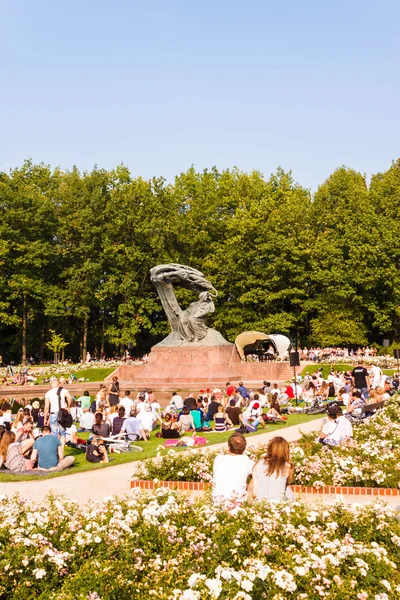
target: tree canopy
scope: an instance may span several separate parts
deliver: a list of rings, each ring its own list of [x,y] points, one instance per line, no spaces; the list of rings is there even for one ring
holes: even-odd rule
[[[0,352],[5,360],[25,360],[29,354],[39,360],[49,355],[48,341],[54,331],[68,344],[67,354],[75,359],[85,356],[87,349],[93,354],[120,352],[129,346],[134,354],[142,354],[169,332],[167,321],[149,276],[150,268],[160,263],[179,262],[202,270],[219,292],[211,325],[232,341],[241,332],[248,329],[287,334],[302,345],[360,345],[398,339],[400,322],[400,159],[385,172],[373,176],[369,186],[362,174],[345,167],[339,168],[312,194],[280,168],[268,178],[256,171],[247,174],[237,169],[196,171],[193,167],[177,176],[172,184],[160,177],[149,180],[134,178],[123,164],[111,171],[96,168],[83,174],[76,168],[66,172],[27,160],[22,167],[0,174]],[[189,291],[176,290],[183,305],[194,299]]]

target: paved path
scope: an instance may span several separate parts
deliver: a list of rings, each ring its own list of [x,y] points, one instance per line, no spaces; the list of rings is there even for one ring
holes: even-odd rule
[[[11,496],[18,492],[21,497],[31,500],[42,500],[51,491],[58,494],[63,494],[83,505],[91,501],[102,501],[105,497],[115,495],[120,496],[129,492],[129,483],[134,471],[135,463],[131,462],[106,468],[63,476],[58,478],[33,481],[0,483],[0,495],[5,494]],[[302,432],[307,432],[321,427],[322,419],[318,419],[281,430],[268,432],[247,438],[248,445],[251,446],[267,442],[278,434],[290,442],[298,440]],[[210,446],[213,450],[225,446],[227,442]]]

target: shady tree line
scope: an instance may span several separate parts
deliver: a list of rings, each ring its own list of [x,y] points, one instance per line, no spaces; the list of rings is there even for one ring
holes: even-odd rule
[[[92,172],[64,171],[28,161],[21,167],[0,174],[0,352],[4,361],[51,358],[52,353],[47,344],[54,332],[68,343],[65,353],[75,360],[86,355],[120,352],[129,346],[135,356],[142,354],[169,331],[156,291],[149,281],[149,269],[160,263],[177,262],[201,269],[219,292],[211,325],[232,341],[238,333],[249,329],[283,333],[302,344],[322,346],[380,344],[385,337],[394,343],[399,339],[400,307],[400,159],[385,172],[374,175],[368,184],[363,175],[347,167],[338,168],[313,194],[280,168],[267,179],[259,172],[244,173],[237,169],[196,171],[193,167],[170,183],[160,176],[149,180],[133,177],[124,165],[110,171],[96,168]],[[194,299],[191,292],[181,289],[176,291],[181,305]]]

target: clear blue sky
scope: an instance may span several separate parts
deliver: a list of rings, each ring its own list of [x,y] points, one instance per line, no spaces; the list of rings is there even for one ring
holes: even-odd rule
[[[268,175],[280,165],[304,185],[313,189],[342,163],[368,174],[384,170],[400,155],[400,93],[399,70],[400,44],[400,3],[396,0],[338,0],[332,3],[321,0],[179,0],[0,0],[0,170],[8,170],[28,157],[67,169],[75,164],[81,169],[91,169],[94,164],[110,169],[123,161],[136,176],[164,175],[169,180],[192,164],[197,168],[238,166],[241,170],[257,169]]]

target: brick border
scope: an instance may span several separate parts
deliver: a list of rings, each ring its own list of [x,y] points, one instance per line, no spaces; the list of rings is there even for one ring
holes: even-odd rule
[[[324,486],[319,488],[296,485],[291,485],[290,488],[295,493],[318,495],[335,495],[358,496],[400,496],[400,489],[390,488],[376,488],[341,486]],[[211,483],[205,482],[169,481],[161,481],[155,482],[152,480],[131,480],[130,485],[131,489],[138,488],[144,490],[152,490],[158,487],[181,491],[205,491],[211,488]]]
[[[211,488],[211,483],[203,482],[172,481],[161,481],[155,482],[152,480],[131,480],[130,487],[133,488],[139,488],[145,490],[152,490],[159,487],[182,491],[204,491]]]

